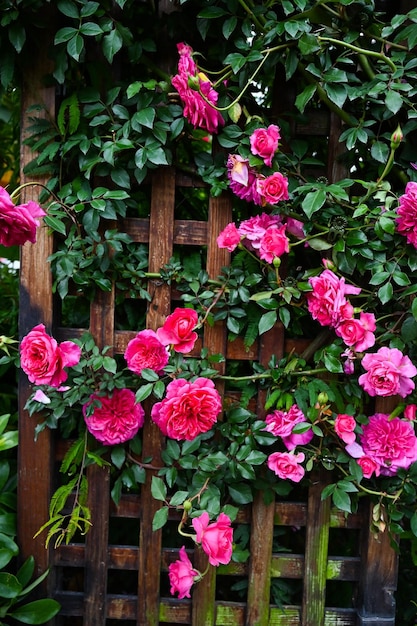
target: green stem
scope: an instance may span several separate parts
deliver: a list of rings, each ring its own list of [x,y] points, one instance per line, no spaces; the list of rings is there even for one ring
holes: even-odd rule
[[[391,68],[392,72],[395,72],[397,69],[396,65],[387,57],[382,53],[358,47],[352,44],[329,37],[318,36],[318,41],[322,42],[326,42],[341,46],[351,50],[360,54],[376,58],[382,61],[386,64]]]
[[[272,373],[264,372],[266,373],[243,376],[239,376],[217,375],[216,378],[222,380],[239,382],[244,381],[252,381],[273,378]],[[295,372],[291,372],[291,376],[304,376],[315,375],[323,373],[328,373],[328,370],[325,368],[316,368],[318,369],[302,370]]]
[[[262,31],[264,27],[265,22],[262,24],[259,20],[254,14],[253,12],[245,1],[246,0],[239,0],[239,3],[243,9],[244,9],[255,25],[258,29]]]

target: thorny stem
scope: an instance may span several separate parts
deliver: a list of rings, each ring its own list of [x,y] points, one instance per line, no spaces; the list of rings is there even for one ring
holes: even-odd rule
[[[240,376],[218,375],[215,377],[221,380],[238,381],[252,381],[273,378],[272,374],[268,372],[263,372],[265,373],[252,375]],[[306,376],[319,374],[328,372],[327,368],[318,368],[316,369],[295,371],[291,372],[291,376]]]

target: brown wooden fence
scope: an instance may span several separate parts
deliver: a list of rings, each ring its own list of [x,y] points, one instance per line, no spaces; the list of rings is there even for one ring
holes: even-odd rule
[[[48,517],[49,498],[56,487],[59,464],[65,445],[46,429],[34,442],[35,417],[29,418],[23,407],[30,391],[26,377],[22,377],[20,397],[19,491],[18,500],[19,539],[23,556],[34,555],[39,573],[51,567],[46,590],[62,604],[62,610],[52,623],[58,626],[108,626],[121,623],[129,625],[184,624],[195,626],[312,626],[395,625],[394,597],[397,561],[386,534],[377,539],[369,532],[370,510],[364,501],[356,515],[345,515],[331,508],[329,500],[321,501],[320,496],[326,477],[314,476],[305,501],[264,504],[261,493],[251,507],[243,507],[236,522],[250,525],[250,557],[247,563],[232,563],[212,569],[193,590],[192,599],[179,600],[170,596],[167,572],[169,563],[178,557],[166,541],[167,529],[176,523],[174,515],[166,528],[152,533],[152,519],[158,504],[150,494],[151,471],[139,495],[123,495],[117,508],[111,503],[108,470],[96,466],[88,467],[92,528],[83,542],[44,549],[44,536],[32,538]],[[149,272],[157,272],[172,255],[175,245],[207,249],[207,271],[214,278],[228,261],[228,253],[217,248],[216,237],[231,219],[231,203],[227,196],[209,199],[208,222],[177,219],[175,213],[178,188],[194,185],[195,181],[180,176],[170,167],[159,169],[152,182],[150,219],[127,219],[119,226],[135,241],[149,245]],[[45,229],[40,229],[37,245],[25,245],[22,252],[20,329],[23,336],[37,323],[44,323],[59,341],[80,336],[83,330],[63,328],[52,294],[52,282],[47,260],[54,243]],[[223,352],[229,360],[255,359],[266,364],[273,353],[279,357],[294,347],[300,352],[306,344],[287,339],[279,325],[248,351],[237,341],[228,344],[225,327],[219,324],[204,331],[203,344],[213,353]],[[89,329],[100,347],[112,345],[114,354],[121,354],[138,329],[118,331],[115,317],[115,292],[100,293],[91,305]],[[148,287],[153,299],[147,310],[147,328],[158,328],[171,311],[172,302],[176,295],[171,286],[151,280]],[[299,132],[324,134],[330,138],[328,178],[338,177],[337,132],[329,126],[332,120],[320,118]],[[287,581],[299,581],[299,598],[296,605],[277,606],[271,603],[271,585]],[[51,115],[54,110],[54,90],[40,89],[35,71],[25,89],[24,112],[31,103],[43,101]],[[143,457],[152,457],[157,466],[163,441],[159,429],[147,418],[144,429]],[[248,581],[245,596],[239,596],[229,588],[237,581]],[[273,533],[283,536],[287,548],[273,553]],[[205,569],[197,552],[192,556],[195,567]],[[264,397],[258,393],[258,413],[262,416]],[[34,191],[25,190],[26,200],[38,196]],[[22,165],[30,159],[23,148]]]

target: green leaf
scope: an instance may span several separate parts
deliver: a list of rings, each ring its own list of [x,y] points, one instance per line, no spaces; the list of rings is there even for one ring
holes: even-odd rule
[[[155,512],[152,523],[152,530],[154,531],[158,530],[164,526],[168,519],[168,515],[169,509],[168,507],[162,507]]]
[[[153,128],[156,113],[154,108],[148,107],[142,109],[135,114],[135,119],[141,124],[149,128]]]
[[[66,235],[66,226],[64,222],[52,216],[48,215],[47,214],[44,218],[44,223],[48,226],[54,231],[59,233],[63,235]]]
[[[125,461],[126,457],[126,452],[123,446],[114,446],[111,451],[111,459],[113,464],[119,469],[121,468]]]
[[[237,74],[240,70],[245,64],[246,63],[246,59],[242,54],[238,53],[230,53],[226,58],[224,62],[230,65],[234,74]]]
[[[16,577],[6,572],[0,572],[0,598],[15,598],[19,595],[22,590],[22,586]]]
[[[349,494],[337,488],[336,488],[332,495],[332,499],[335,506],[339,509],[346,512],[351,513],[351,502]]]
[[[144,368],[141,372],[141,377],[145,380],[151,382],[155,382],[159,380],[159,377],[157,373],[153,370],[148,368]]]
[[[58,0],[57,5],[60,12],[66,16],[71,18],[78,19],[79,17],[79,12],[77,7],[75,3],[70,0]]]
[[[29,624],[33,625],[44,624],[53,618],[61,610],[61,605],[56,600],[50,599],[40,599],[16,608],[9,613],[13,618],[25,624]]]
[[[79,61],[81,53],[83,52],[84,46],[84,41],[82,37],[77,33],[73,38],[68,41],[67,46],[67,52],[74,60]]]
[[[296,96],[295,105],[302,114],[306,106],[313,96],[316,91],[317,87],[314,83],[306,87],[301,93]]]
[[[123,44],[122,38],[119,32],[114,28],[110,33],[103,38],[103,52],[108,62],[111,64],[115,55],[121,48]]]
[[[403,103],[403,99],[401,95],[397,91],[389,90],[385,98],[385,104],[388,109],[395,115],[401,108]]]
[[[153,498],[160,501],[166,501],[167,491],[166,485],[161,478],[156,476],[152,476],[151,491]]]
[[[322,208],[326,201],[326,191],[320,188],[319,190],[308,192],[302,202],[302,207],[304,211],[308,218],[310,218],[316,212]]]
[[[233,486],[228,485],[228,490],[231,497],[235,503],[240,505],[247,504],[253,501],[253,496],[251,488],[248,484],[242,483],[231,487]]]
[[[391,300],[393,296],[393,287],[391,283],[387,281],[387,283],[381,286],[378,291],[378,297],[383,305],[384,304],[385,304]]]
[[[386,163],[389,155],[389,148],[387,144],[381,141],[376,141],[371,148],[371,156],[377,161],[381,163]]]
[[[327,370],[333,373],[342,373],[343,369],[341,361],[336,357],[331,354],[325,353],[323,357],[324,363],[325,366]]]
[[[148,383],[144,385],[143,385],[136,391],[135,395],[135,399],[138,404],[150,396],[153,390],[153,385],[152,383]]]
[[[22,24],[18,23],[13,23],[15,24],[10,25],[8,32],[9,40],[15,49],[17,53],[20,53],[25,43],[26,39],[26,32]]]
[[[97,24],[93,22],[86,22],[81,25],[80,29],[80,33],[83,35],[90,36],[97,36],[103,33],[103,31],[101,27]]]
[[[266,332],[272,328],[275,324],[277,320],[277,311],[270,311],[264,314],[263,314],[259,321],[258,327],[260,336]]]
[[[103,367],[106,371],[111,373],[116,374],[117,370],[117,362],[112,358],[106,355],[103,359]]]

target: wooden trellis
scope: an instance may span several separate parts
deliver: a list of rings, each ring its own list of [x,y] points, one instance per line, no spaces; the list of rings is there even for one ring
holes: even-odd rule
[[[30,391],[27,381],[23,375],[20,396],[19,492],[18,510],[19,538],[23,557],[34,554],[39,574],[51,567],[46,590],[62,604],[62,611],[52,623],[57,626],[108,626],[123,622],[128,625],[185,624],[196,626],[364,626],[395,625],[396,556],[385,533],[377,539],[369,532],[370,511],[365,502],[356,515],[346,515],[331,509],[329,499],[322,502],[320,496],[326,478],[318,475],[312,479],[306,502],[276,502],[266,506],[260,493],[251,507],[243,507],[236,522],[250,525],[250,557],[247,563],[234,563],[214,569],[194,588],[191,600],[170,597],[167,574],[168,564],[177,558],[178,551],[164,545],[164,530],[152,532],[152,520],[158,504],[150,494],[151,471],[139,495],[123,495],[117,509],[110,500],[108,469],[93,466],[88,468],[92,528],[83,542],[44,549],[44,537],[32,538],[48,517],[48,506],[65,445],[46,429],[34,442],[35,417],[29,418],[23,407]],[[180,245],[207,249],[207,272],[214,278],[228,261],[228,253],[216,246],[216,235],[232,220],[230,199],[226,196],[209,199],[208,222],[175,219],[176,189],[195,184],[166,167],[158,170],[152,182],[150,219],[126,218],[120,228],[135,241],[149,245],[149,272],[157,272],[172,255],[174,247]],[[80,336],[83,330],[63,328],[54,305],[51,277],[47,260],[54,243],[44,227],[39,233],[37,245],[25,245],[22,252],[20,329],[23,336],[37,323],[44,323],[59,341]],[[226,329],[219,324],[205,329],[202,343],[213,353],[224,353],[229,360],[258,360],[266,365],[273,353],[279,358],[294,347],[301,352],[306,342],[287,339],[279,325],[248,351],[237,341],[228,344]],[[114,355],[123,354],[128,342],[139,330],[118,331],[115,322],[115,292],[100,292],[90,307],[90,329],[99,347],[112,346]],[[174,294],[170,286],[151,279],[148,287],[152,297],[146,317],[147,328],[158,328],[171,311]],[[297,605],[279,607],[270,603],[270,587],[279,579],[300,580],[300,599]],[[149,420],[149,410],[143,433],[143,455],[158,465],[163,441],[159,429]],[[51,115],[54,109],[54,90],[40,89],[35,72],[25,89],[24,112],[32,102],[43,101]],[[325,133],[330,139],[328,178],[337,178],[337,134],[326,119],[315,126],[315,133]],[[295,548],[273,554],[273,532],[289,531],[299,538]],[[232,601],[224,597],[223,590],[233,580],[247,579],[247,597]],[[349,554],[335,554],[332,545],[335,532],[345,534],[346,544],[354,545]],[[352,596],[347,605],[341,605],[340,596],[347,583],[351,584]],[[196,552],[192,556],[195,567],[204,570],[205,558]],[[263,415],[264,397],[258,393],[258,414]],[[25,199],[37,198],[37,191],[25,189]],[[23,148],[22,165],[30,159]]]

